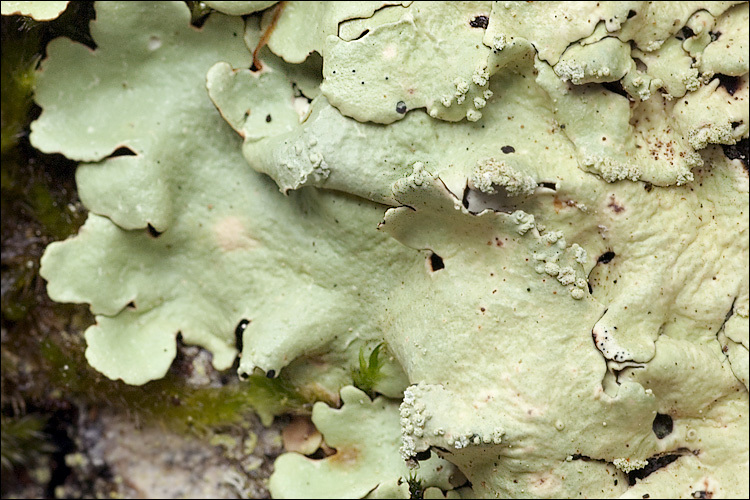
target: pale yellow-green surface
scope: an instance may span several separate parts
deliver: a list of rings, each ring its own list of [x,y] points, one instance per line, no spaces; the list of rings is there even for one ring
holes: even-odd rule
[[[93,51],[63,39],[50,44],[35,97],[43,110],[30,136],[35,147],[86,162],[77,172],[81,197],[92,213],[77,237],[49,246],[41,267],[53,299],[89,303],[100,321],[87,332],[89,361],[107,376],[138,384],[162,376],[174,357],[175,335],[212,351],[217,368],[230,367],[236,354],[234,328],[246,318],[239,373],[265,372],[344,401],[340,409],[317,403],[312,418],[336,454],[317,461],[292,453],[280,456],[270,485],[275,496],[408,497],[408,480],[424,479],[425,497],[679,497],[748,497],[748,170],[721,148],[748,139],[747,3],[737,2],[629,2],[313,3],[286,2],[256,71],[249,70],[252,53],[272,19],[273,9],[245,19],[212,13],[201,30],[190,26],[188,9],[179,3],[97,3]],[[374,388],[385,396],[372,400],[349,385],[360,354],[384,341],[385,376]],[[448,484],[430,462],[407,470],[429,450],[461,471]],[[108,158],[120,146],[136,154]]]
[[[203,2],[207,6],[225,14],[240,16],[250,14],[267,9],[277,3],[276,1],[212,1],[208,0]]]
[[[0,4],[2,15],[22,15],[31,17],[39,21],[45,21],[57,18],[67,7],[69,1],[2,1]]]

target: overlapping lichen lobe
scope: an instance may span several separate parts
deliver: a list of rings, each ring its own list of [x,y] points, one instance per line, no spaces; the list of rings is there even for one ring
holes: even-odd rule
[[[282,431],[282,437],[284,448],[288,451],[298,452],[307,455],[316,451],[321,446],[322,437],[308,416],[294,416],[292,420]]]
[[[252,54],[252,65],[250,69],[255,72],[263,70],[263,66],[258,56],[261,49],[265,46],[274,30],[279,18],[287,3],[286,0],[278,3],[274,10],[272,20],[268,27],[264,30],[258,43]]]

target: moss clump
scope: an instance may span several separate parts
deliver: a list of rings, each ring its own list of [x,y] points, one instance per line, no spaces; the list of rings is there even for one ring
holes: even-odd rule
[[[45,417],[33,414],[15,418],[4,416],[0,417],[0,463],[3,469],[11,469],[17,466],[26,466],[33,462],[39,455],[52,452],[53,448],[43,431],[46,421]]]
[[[410,499],[420,499],[420,500],[424,498],[424,487],[423,482],[414,471],[408,475],[407,482],[409,489]]]
[[[379,343],[373,350],[366,360],[364,353],[364,347],[360,349],[359,356],[359,369],[352,372],[352,376],[354,385],[366,393],[372,398],[374,394],[373,388],[377,382],[381,379],[383,375],[381,370],[383,366],[383,361],[380,356],[384,343]]]

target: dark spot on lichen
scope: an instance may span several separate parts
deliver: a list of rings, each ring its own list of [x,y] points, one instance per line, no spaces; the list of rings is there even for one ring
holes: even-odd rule
[[[733,96],[738,89],[741,83],[740,77],[720,74],[715,75],[719,80],[719,87],[724,87],[729,95]]]
[[[699,499],[709,499],[713,498],[713,492],[704,490],[697,490],[699,491],[695,491],[690,495],[694,498]]]
[[[712,42],[717,40],[723,34],[719,31],[713,32],[714,31],[709,31],[709,34]]]
[[[485,29],[488,27],[489,19],[488,17],[483,15],[479,15],[470,21],[470,26],[474,28],[480,28]]]
[[[669,454],[650,458],[647,460],[647,464],[644,468],[632,471],[628,473],[629,486],[635,485],[637,480],[645,478],[654,472],[676,461],[681,455],[677,454]]]
[[[270,379],[271,379],[275,378],[276,374],[275,370],[272,369],[266,372],[266,377]]]
[[[264,120],[268,123],[272,121],[272,117],[269,113]]]
[[[515,150],[512,146],[506,145],[501,148],[501,151],[506,154],[514,153],[515,151]]]
[[[649,182],[645,182],[644,184],[644,188],[647,192],[651,192],[653,188],[653,185]]]
[[[627,19],[630,19],[637,15],[637,12],[633,10],[629,10],[627,15]]]
[[[542,187],[553,190],[554,192],[556,189],[556,184],[551,182],[541,182],[537,184],[539,185],[537,186]]]
[[[470,190],[468,184],[464,190],[464,191],[462,199],[462,204],[465,208],[469,209],[469,204],[468,197]]]
[[[681,34],[683,38],[687,39],[693,37],[695,34],[693,30],[689,27],[688,26],[684,26],[681,30]]]
[[[401,114],[405,114],[407,110],[407,107],[404,101],[399,101],[396,106],[396,109],[397,113]]]
[[[605,89],[622,96],[629,98],[629,96],[627,92],[622,85],[620,81],[616,81],[612,82],[603,82],[602,85]]]
[[[597,259],[597,262],[601,263],[606,264],[612,261],[615,257],[615,253],[612,251],[608,251],[603,254]]]
[[[418,461],[425,461],[430,459],[431,455],[431,451],[429,449],[424,451],[418,452],[414,456],[414,458]]]
[[[362,32],[355,38],[352,40],[358,40],[362,38],[369,33],[369,29],[367,29]]]
[[[129,148],[125,146],[120,146],[109,156],[110,158],[124,156],[136,156],[135,152]]]
[[[243,348],[243,334],[246,328],[250,321],[246,319],[242,319],[237,326],[235,330],[235,343],[237,350],[241,352]]]
[[[748,157],[750,157],[750,142],[748,138],[745,138],[733,145],[722,145],[722,148],[726,157],[733,160],[736,159],[740,160],[743,164],[746,171],[750,172],[750,168],[748,166]]]
[[[669,415],[658,413],[655,418],[652,424],[652,429],[654,433],[658,439],[662,439],[668,435],[673,431],[673,420]]]
[[[147,230],[149,235],[155,238],[158,238],[163,233],[158,231],[149,223],[148,225],[147,223]]]
[[[433,273],[446,267],[445,266],[443,260],[440,256],[435,253],[431,253],[429,258],[431,270]]]

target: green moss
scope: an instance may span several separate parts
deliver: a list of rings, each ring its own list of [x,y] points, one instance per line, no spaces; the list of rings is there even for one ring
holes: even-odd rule
[[[409,487],[410,499],[420,499],[424,498],[424,487],[423,482],[417,475],[415,471],[409,474],[407,479],[407,483]]]
[[[275,415],[290,412],[309,412],[310,401],[281,377],[274,379],[253,375],[243,382],[234,380],[221,387],[191,387],[185,381],[185,377],[176,368],[171,370],[165,378],[139,386],[132,386],[119,381],[111,381],[91,368],[85,360],[82,345],[77,347],[48,340],[42,343],[41,352],[50,375],[69,397],[75,397],[88,401],[96,401],[110,407],[119,408],[142,421],[163,424],[179,432],[195,432],[202,434],[221,426],[240,423],[252,413],[257,413],[265,425],[269,425]]]
[[[367,359],[365,359],[364,351],[364,347],[360,348],[359,357],[359,369],[352,372],[354,385],[368,394],[372,399],[373,395],[373,386],[381,379],[383,375],[381,371],[383,365],[383,361],[380,356],[384,343],[379,343],[373,350]]]
[[[3,279],[2,310],[3,320],[18,322],[38,305],[42,283],[38,277],[39,259],[42,249],[49,241],[63,239],[75,233],[83,220],[83,215],[76,205],[73,183],[73,163],[56,156],[42,155],[28,146],[28,127],[34,112],[32,98],[35,82],[35,70],[47,39],[59,33],[71,33],[75,28],[65,28],[65,24],[40,23],[20,16],[2,16],[2,70],[1,74],[2,92],[0,112],[2,165],[0,172],[2,192],[0,199],[4,216],[2,226],[3,253],[2,264]],[[68,16],[77,19],[75,11]]]
[[[3,469],[11,469],[17,466],[26,466],[32,463],[39,455],[52,452],[53,448],[43,431],[46,420],[44,416],[34,414],[16,418],[4,416],[0,417],[0,463]]]
[[[35,78],[34,71],[40,58],[41,31],[37,26],[36,22],[25,18],[15,17],[9,18],[3,15],[2,22],[2,71],[0,75],[0,80],[2,87],[2,104],[0,108],[1,126],[1,137],[0,144],[3,157],[17,145],[19,140],[23,135],[29,121],[29,113]]]

